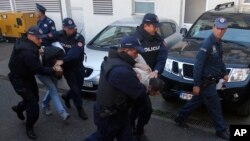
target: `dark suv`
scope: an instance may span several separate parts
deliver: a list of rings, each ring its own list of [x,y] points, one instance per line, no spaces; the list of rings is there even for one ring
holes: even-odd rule
[[[206,12],[201,15],[192,26],[188,32],[186,29],[181,29],[184,36],[183,40],[178,43],[170,49],[164,72],[162,73],[162,77],[166,84],[165,89],[161,92],[164,99],[167,101],[173,100],[173,98],[177,98],[185,100],[189,100],[192,98],[193,76],[193,67],[198,49],[200,43],[213,32],[211,31],[214,21],[217,17],[225,17],[228,21],[228,29],[222,39],[222,43],[224,55],[223,57],[229,76],[229,80],[222,89],[218,90],[218,94],[220,95],[222,102],[225,107],[235,111],[240,115],[246,116],[250,114],[250,48],[250,12],[239,8],[232,3],[219,4],[212,10]]]

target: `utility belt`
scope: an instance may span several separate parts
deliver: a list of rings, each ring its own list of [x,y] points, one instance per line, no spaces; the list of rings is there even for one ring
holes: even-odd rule
[[[208,76],[203,76],[202,79],[204,88],[205,87],[209,85],[218,83],[221,78],[222,77]]]
[[[97,105],[98,109],[99,116],[103,118],[114,115],[121,113],[128,112],[126,111],[130,108],[127,106],[123,106],[121,107],[123,108],[114,106],[110,107],[103,107],[99,105]]]

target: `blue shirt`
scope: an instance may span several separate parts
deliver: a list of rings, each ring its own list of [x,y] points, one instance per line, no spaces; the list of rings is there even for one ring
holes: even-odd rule
[[[202,42],[199,48],[199,51],[196,57],[196,62],[195,62],[193,74],[194,74],[194,86],[200,86],[202,82],[202,77],[208,77],[210,76],[219,78],[220,77],[224,77],[222,76],[227,75],[227,73],[225,65],[222,59],[224,58],[222,57],[223,53],[221,41],[216,41],[216,39],[213,33],[211,35]]]

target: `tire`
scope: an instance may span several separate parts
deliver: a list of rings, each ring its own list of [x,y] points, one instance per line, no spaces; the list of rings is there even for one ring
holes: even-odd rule
[[[247,101],[240,105],[239,106],[236,110],[237,114],[237,115],[241,116],[246,117],[250,115],[250,96]]]

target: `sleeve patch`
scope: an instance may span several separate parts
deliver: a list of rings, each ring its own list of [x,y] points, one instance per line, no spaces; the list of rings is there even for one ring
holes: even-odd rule
[[[77,43],[78,47],[82,47],[83,45],[83,43],[81,42],[79,42]]]
[[[203,48],[200,48],[201,51],[206,52],[207,52],[207,49]]]

